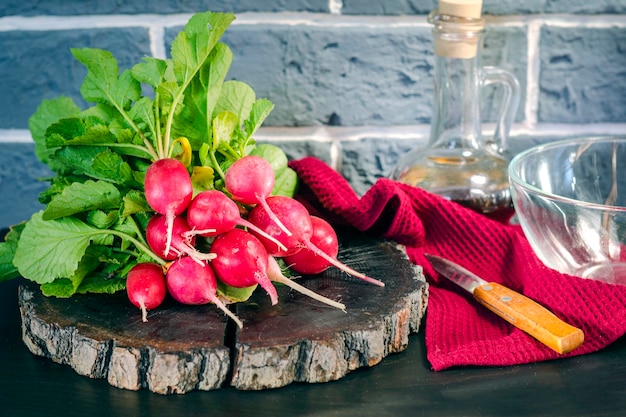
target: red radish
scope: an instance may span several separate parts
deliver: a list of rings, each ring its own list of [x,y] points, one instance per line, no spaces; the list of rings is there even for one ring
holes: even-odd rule
[[[132,304],[141,309],[143,322],[147,322],[147,311],[158,307],[164,301],[167,291],[165,278],[161,266],[153,263],[139,263],[132,268],[127,275],[126,284],[127,295]]]
[[[255,231],[260,234],[262,234],[268,239],[273,241],[280,249],[287,250],[280,242],[267,234],[257,227],[241,217],[237,204],[224,193],[217,190],[209,190],[198,193],[193,199],[187,210],[186,218],[191,230],[186,236],[190,236],[198,234],[209,237],[216,236],[232,229],[239,225]]]
[[[284,233],[290,236],[292,233],[271,210],[267,205],[266,200],[270,195],[274,186],[275,180],[274,172],[270,164],[266,160],[261,157],[253,155],[248,155],[234,162],[227,170],[224,178],[227,191],[232,195],[235,200],[247,205],[258,204],[264,207],[272,219]]]
[[[240,329],[244,326],[241,320],[232,312],[227,307],[217,296],[217,282],[215,273],[209,264],[206,263],[200,264],[189,257],[185,256],[173,262],[166,273],[167,289],[171,296],[177,301],[183,304],[192,305],[203,305],[212,302],[237,324]]]
[[[166,260],[174,260],[184,255],[188,255],[198,262],[214,259],[215,255],[210,253],[202,253],[194,248],[195,241],[195,237],[186,235],[190,229],[184,217],[175,217],[172,222],[171,243],[169,252],[166,252],[167,229],[167,224],[166,216],[155,214],[150,220],[146,228],[146,239],[151,249],[159,256]]]
[[[262,236],[252,231],[263,244],[270,255],[282,257],[293,255],[306,246],[301,242],[302,238],[312,236],[312,226],[309,214],[305,207],[299,203],[295,206],[295,210],[286,210],[279,214],[283,217],[283,222],[290,224],[297,234],[287,235],[271,218],[266,210],[261,206],[257,206],[252,209],[248,216],[248,221],[279,241],[288,249],[286,250],[278,249]],[[280,207],[280,201],[287,197],[272,196],[268,198],[268,204]]]
[[[312,251],[316,254],[324,258],[334,266],[351,275],[373,284],[384,287],[384,283],[380,281],[367,276],[355,270],[333,258],[321,250],[310,241],[313,234],[313,228],[310,215],[306,208],[299,202],[293,198],[282,196],[272,196],[267,199],[267,203],[272,211],[278,215],[290,230],[297,232],[297,235],[287,236],[281,231],[277,229],[274,222],[262,206],[257,206],[252,209],[249,215],[248,220],[283,243],[290,251],[284,254],[269,252],[276,256],[284,256],[291,255],[304,247]],[[265,244],[262,236],[257,237]]]
[[[273,306],[278,302],[277,292],[267,275],[268,263],[268,254],[262,243],[252,234],[241,229],[235,228],[218,236],[214,241],[211,247],[211,251],[216,254],[216,258],[211,263],[220,281],[233,287],[242,288],[258,284],[267,292]]]
[[[272,281],[281,283],[288,286],[294,290],[323,303],[342,310],[345,311],[345,306],[343,303],[337,302],[321,295],[295,282],[291,279],[283,275],[283,274],[277,261],[273,256],[268,256],[268,276]]]
[[[314,251],[308,248],[304,248],[296,253],[285,257],[285,261],[294,272],[309,275],[319,274],[331,266],[331,262],[324,257],[320,256]],[[320,217],[315,216],[311,216],[312,230],[312,234],[310,242],[331,257],[336,259],[339,250],[338,239],[335,231],[329,223]]]
[[[184,212],[191,201],[193,193],[193,189],[191,179],[186,167],[178,160],[172,158],[158,159],[150,165],[146,172],[144,183],[145,196],[148,203],[156,212],[165,216],[167,221],[167,238],[165,248],[165,254],[169,254],[172,232],[172,225],[174,217]]]

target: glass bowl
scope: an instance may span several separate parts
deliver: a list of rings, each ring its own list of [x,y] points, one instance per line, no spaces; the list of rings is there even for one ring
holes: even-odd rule
[[[534,251],[544,264],[563,273],[613,283],[626,285],[626,138],[597,137],[565,140],[533,147],[516,155],[509,164],[509,175],[513,204],[520,224]]]

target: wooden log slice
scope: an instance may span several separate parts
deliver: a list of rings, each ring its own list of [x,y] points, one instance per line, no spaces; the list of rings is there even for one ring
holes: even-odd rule
[[[339,379],[354,369],[375,365],[391,353],[403,351],[407,346],[409,334],[417,332],[426,306],[426,286],[421,270],[410,263],[402,249],[385,241],[376,241],[356,237],[344,241],[338,258],[359,271],[385,282],[385,287],[379,287],[354,278],[335,268],[328,269],[320,276],[300,278],[299,283],[326,297],[343,302],[346,306],[345,312],[325,305],[284,287],[279,289],[279,304],[272,307],[266,295],[256,292],[250,302],[238,306],[237,314],[246,324],[238,333],[235,347],[232,385],[240,389],[262,389],[279,387],[294,382],[325,382]]]
[[[108,295],[96,294],[76,295],[69,299],[62,299],[42,296],[37,286],[30,284],[20,287],[19,302],[22,321],[22,339],[32,353],[50,358],[57,363],[69,365],[78,373],[93,378],[106,378],[112,386],[133,390],[145,388],[157,393],[183,393],[193,390],[210,390],[220,388],[224,383],[229,372],[230,350],[224,344],[227,321],[213,305],[197,306],[183,306],[168,299],[160,308],[150,312],[147,322],[142,322],[139,310],[130,304],[124,292]]]
[[[142,322],[140,312],[128,302],[125,293],[76,295],[69,299],[50,298],[43,296],[36,285],[29,283],[21,285],[19,295],[23,341],[31,352],[70,366],[79,374],[92,378],[105,378],[113,386],[130,390],[147,389],[160,394],[183,393],[195,390],[211,390],[230,385],[242,390],[256,390],[280,387],[293,382],[316,383],[339,379],[354,369],[377,364],[388,354],[406,349],[409,334],[418,331],[427,303],[427,285],[419,267],[410,263],[401,247],[389,242],[360,237],[342,237],[339,259],[360,271],[385,282],[386,287],[378,287],[353,278],[334,268],[314,277],[301,277],[299,283],[329,298],[344,302],[346,312],[328,306],[278,284],[279,304],[272,307],[265,293],[259,288],[250,300],[235,307],[245,325],[241,331],[214,306],[183,306],[169,299],[159,308],[149,313],[148,322]]]

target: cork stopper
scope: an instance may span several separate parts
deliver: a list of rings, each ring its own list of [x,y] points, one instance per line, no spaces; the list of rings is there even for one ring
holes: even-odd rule
[[[442,22],[439,32],[434,41],[435,53],[440,56],[452,58],[470,59],[476,56],[478,49],[479,36],[472,36],[476,30],[476,25],[470,25],[467,30],[463,30],[463,23],[457,23],[453,25],[447,25]],[[480,20],[482,13],[482,0],[439,0],[439,5],[438,14],[443,15],[452,16],[463,19],[471,19]],[[482,24],[477,27],[482,28]]]
[[[439,13],[447,15],[461,17],[478,19],[481,18],[482,10],[482,0],[439,0]]]

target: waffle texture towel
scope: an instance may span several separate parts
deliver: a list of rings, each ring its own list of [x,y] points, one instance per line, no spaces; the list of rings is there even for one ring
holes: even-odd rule
[[[535,362],[590,353],[602,349],[622,336],[626,330],[626,287],[568,276],[548,268],[536,257],[519,226],[488,218],[419,188],[381,178],[360,198],[342,176],[318,159],[309,157],[289,163],[303,183],[297,197],[313,212],[337,224],[348,224],[361,231],[388,238],[406,246],[410,261],[423,267],[429,283],[429,296],[425,327],[427,358],[434,371],[457,366],[502,366]],[[568,354],[558,354],[481,306],[468,295],[436,274],[423,254],[429,253],[450,259],[487,280],[501,283],[527,296],[550,309],[555,315],[585,332],[585,343]]]

